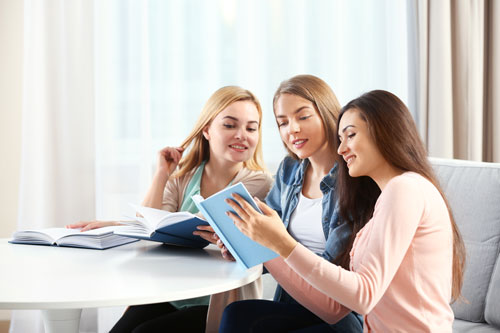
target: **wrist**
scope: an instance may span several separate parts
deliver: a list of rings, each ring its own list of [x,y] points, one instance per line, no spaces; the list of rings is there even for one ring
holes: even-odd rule
[[[289,235],[287,235],[287,237],[282,239],[280,243],[277,246],[276,252],[282,257],[285,259],[288,258],[288,257],[297,245],[298,243],[294,238]]]
[[[155,173],[153,177],[154,180],[161,183],[166,183],[170,177],[170,173],[167,169],[159,168],[158,168]]]

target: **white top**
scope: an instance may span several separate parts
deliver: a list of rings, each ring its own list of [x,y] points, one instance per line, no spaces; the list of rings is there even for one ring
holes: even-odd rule
[[[300,194],[298,204],[291,216],[288,228],[289,233],[299,242],[312,251],[316,253],[323,253],[325,249],[326,239],[322,227],[322,198],[311,199],[306,197],[301,193]]]
[[[204,249],[193,249],[168,246],[155,242],[141,241],[105,250],[97,250],[48,246],[9,244],[6,239],[0,239],[0,266],[2,270],[0,276],[0,309],[68,309],[154,303],[178,300],[213,294],[236,288],[254,281],[261,276],[262,265],[257,265],[245,271],[237,263],[224,260],[216,246],[211,245]]]

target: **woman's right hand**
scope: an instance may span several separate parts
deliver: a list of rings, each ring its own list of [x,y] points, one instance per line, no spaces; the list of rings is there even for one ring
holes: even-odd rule
[[[158,152],[158,157],[157,168],[158,172],[166,172],[169,176],[173,173],[182,157],[183,152],[185,148],[179,147],[165,147]]]
[[[73,229],[80,229],[81,227],[81,232],[99,228],[108,226],[112,226],[121,225],[119,222],[115,221],[99,221],[96,220],[92,221],[82,221],[72,224],[66,225],[66,228]]]

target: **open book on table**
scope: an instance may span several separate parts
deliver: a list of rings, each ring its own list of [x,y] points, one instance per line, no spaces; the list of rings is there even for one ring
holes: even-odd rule
[[[193,231],[197,230],[196,226],[203,225],[209,225],[206,221],[195,215],[188,212],[170,212],[158,209],[130,204],[139,216],[131,217],[132,221],[120,221],[126,225],[115,231],[115,234],[123,236],[166,243],[167,244],[187,247],[202,248],[210,243],[197,235],[193,235]]]
[[[227,211],[232,211],[231,207],[224,201],[231,197],[231,193],[237,193],[253,206],[253,208],[262,213],[251,196],[248,191],[242,183],[237,183],[205,199],[199,195],[192,196],[192,199],[227,248],[239,264],[246,268],[249,268],[272,259],[278,257],[278,254],[252,240],[245,235],[235,226],[233,221],[224,213]]]
[[[57,228],[35,229],[18,231],[13,234],[12,239],[8,242],[15,244],[48,245],[97,249],[105,249],[133,242],[136,240],[114,234],[114,231],[121,226],[110,226],[82,232],[78,229]]]

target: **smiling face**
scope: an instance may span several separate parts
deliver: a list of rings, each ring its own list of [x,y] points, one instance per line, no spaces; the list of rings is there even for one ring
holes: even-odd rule
[[[309,158],[317,154],[328,153],[328,143],[326,139],[324,126],[321,118],[318,112],[315,108],[312,102],[296,95],[285,93],[278,98],[275,104],[275,115],[281,137],[287,148],[301,159]]]
[[[231,104],[218,114],[203,131],[204,138],[209,142],[210,150],[210,158],[216,158],[228,162],[236,163],[248,161],[254,154],[259,138],[259,125],[260,119],[258,111],[255,104],[250,101],[238,101]]]
[[[383,170],[389,164],[382,156],[371,135],[366,121],[361,118],[359,109],[350,109],[343,114],[339,124],[338,134],[340,141],[340,145],[338,149],[338,153],[346,161],[350,177],[368,176],[375,180],[382,169]]]

